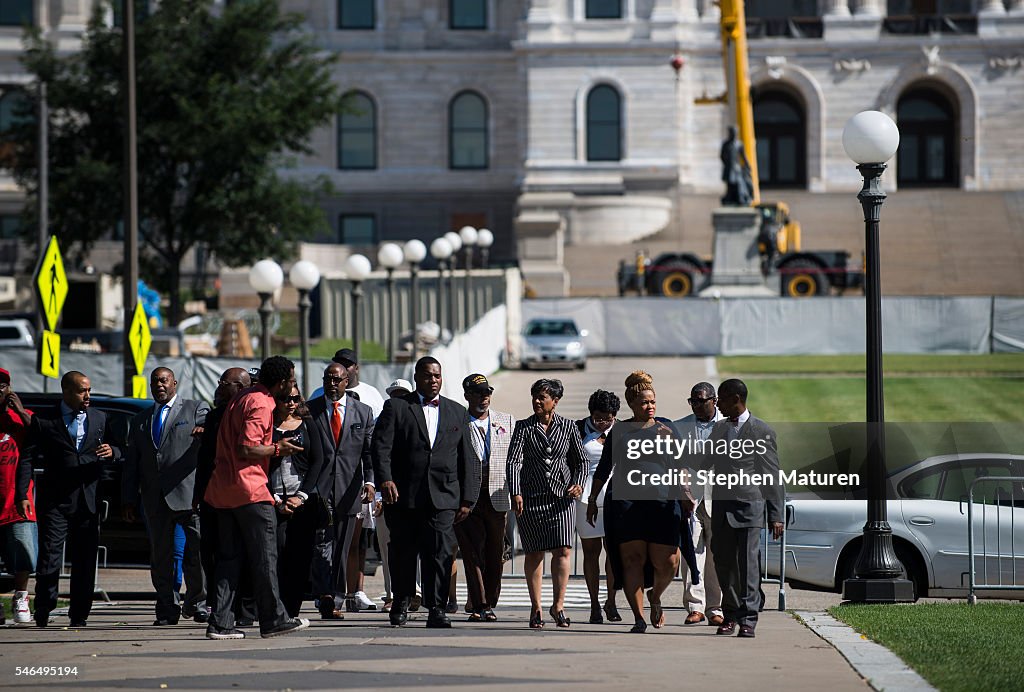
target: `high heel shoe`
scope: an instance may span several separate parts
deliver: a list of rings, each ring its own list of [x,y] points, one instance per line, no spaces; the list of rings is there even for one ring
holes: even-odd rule
[[[609,622],[619,622],[623,620],[617,609],[614,603],[606,603],[603,609],[606,617]]]
[[[647,623],[642,620],[638,620],[633,626],[630,630],[630,633],[645,633],[647,628]]]
[[[534,612],[530,619],[529,624],[530,629],[541,629],[544,627],[544,623],[540,610]]]
[[[589,621],[590,624],[603,624],[604,618],[602,615],[600,606],[592,606]]]
[[[556,611],[553,605],[549,610],[550,615],[554,618],[556,625],[560,628],[569,628],[571,623],[570,619],[565,616],[564,610],[560,610]]]

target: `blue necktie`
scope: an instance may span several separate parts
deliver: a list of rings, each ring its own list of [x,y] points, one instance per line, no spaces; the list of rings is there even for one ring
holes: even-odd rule
[[[155,445],[159,446],[161,440],[163,423],[164,423],[164,418],[163,414],[166,406],[161,406],[156,415],[153,427],[153,438]]]
[[[83,421],[80,420],[80,414],[76,412],[73,412],[72,419],[68,429],[69,434],[72,439],[77,451],[80,449],[79,431]]]

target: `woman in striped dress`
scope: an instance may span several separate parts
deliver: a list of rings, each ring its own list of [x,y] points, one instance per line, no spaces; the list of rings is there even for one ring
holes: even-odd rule
[[[542,628],[544,623],[541,613],[541,589],[544,552],[550,551],[553,592],[553,603],[549,612],[559,627],[569,627],[570,622],[564,613],[564,600],[569,571],[569,558],[576,525],[576,499],[580,497],[588,468],[581,438],[574,422],[555,414],[555,407],[564,393],[560,380],[540,379],[532,385],[531,392],[534,415],[516,422],[508,453],[507,472],[510,491],[525,554],[525,569],[531,601],[530,628]]]

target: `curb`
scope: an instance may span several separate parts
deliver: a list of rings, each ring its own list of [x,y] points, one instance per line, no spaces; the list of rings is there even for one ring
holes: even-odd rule
[[[813,632],[836,649],[865,680],[874,690],[907,690],[917,692],[936,692],[938,691],[893,653],[883,646],[866,638],[844,623],[840,622],[824,612],[794,611],[794,615]]]

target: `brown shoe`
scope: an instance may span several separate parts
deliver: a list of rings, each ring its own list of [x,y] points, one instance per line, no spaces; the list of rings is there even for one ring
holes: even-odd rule
[[[688,615],[684,622],[686,624],[697,624],[705,620],[704,614],[698,611],[694,611]]]
[[[722,625],[724,622],[724,618],[722,615],[714,614],[708,617],[708,625],[717,627]]]
[[[735,634],[737,629],[737,623],[728,621],[724,621],[718,628],[716,631],[716,635],[722,635],[729,636]]]

